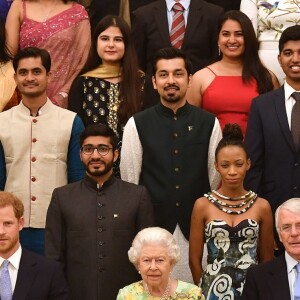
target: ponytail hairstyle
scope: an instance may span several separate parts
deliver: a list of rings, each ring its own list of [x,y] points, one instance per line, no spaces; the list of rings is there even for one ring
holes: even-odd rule
[[[249,156],[244,143],[243,140],[244,139],[243,134],[241,128],[238,124],[226,124],[223,130],[223,137],[220,141],[215,151],[215,159],[217,162],[217,157],[220,150],[228,146],[237,146],[243,149],[246,155],[247,160]]]

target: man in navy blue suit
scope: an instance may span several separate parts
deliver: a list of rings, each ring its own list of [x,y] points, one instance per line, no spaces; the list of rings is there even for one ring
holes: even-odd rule
[[[286,76],[285,84],[278,89],[259,96],[253,100],[250,111],[245,141],[251,160],[251,167],[246,177],[245,184],[246,188],[251,189],[270,202],[273,212],[277,209],[277,207],[289,198],[300,197],[300,150],[298,145],[294,141],[294,136],[291,131],[292,123],[292,111],[298,94],[294,92],[300,92],[300,25],[295,25],[284,30],[279,41],[279,51],[278,60]],[[276,235],[275,239],[279,247],[278,255],[283,252],[283,248]],[[298,131],[300,137],[300,129],[297,129],[296,134]],[[300,115],[296,118],[300,119]]]
[[[34,253],[21,248],[19,240],[19,231],[24,227],[24,207],[22,202],[17,197],[10,193],[0,191],[0,283],[0,299],[25,300],[31,300],[35,299],[46,300],[70,300],[66,282],[60,265],[56,262]]]
[[[273,260],[255,266],[248,269],[245,283],[242,295],[242,300],[284,300],[291,299],[296,300],[300,298],[300,294],[299,275],[297,271],[299,269],[300,255],[300,198],[292,198],[280,205],[276,210],[275,217],[276,229],[283,244],[286,252]]]

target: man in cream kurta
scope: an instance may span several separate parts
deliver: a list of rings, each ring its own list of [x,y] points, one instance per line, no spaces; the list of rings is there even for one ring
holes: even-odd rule
[[[65,185],[69,182],[74,182],[84,177],[84,170],[79,155],[79,148],[78,144],[79,136],[84,127],[79,117],[74,113],[55,106],[46,95],[47,82],[50,75],[51,60],[48,52],[37,48],[26,48],[19,52],[14,59],[15,79],[22,96],[22,100],[20,104],[0,114],[0,190],[12,192],[23,201],[25,209],[24,219],[25,227],[21,235],[21,242],[22,246],[39,253],[43,253],[44,245],[44,233],[46,214],[54,188]]]

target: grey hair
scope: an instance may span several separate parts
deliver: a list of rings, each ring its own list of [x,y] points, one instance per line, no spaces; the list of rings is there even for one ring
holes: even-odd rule
[[[284,202],[276,209],[275,216],[275,224],[277,232],[279,232],[279,213],[281,209],[285,209],[290,211],[291,212],[296,213],[300,213],[300,198],[292,198]]]
[[[165,246],[172,263],[175,265],[180,259],[180,254],[179,247],[177,243],[172,234],[168,231],[162,228],[158,227],[150,227],[142,230],[137,234],[132,243],[132,245],[128,252],[128,256],[131,263],[138,269],[138,263],[142,249],[145,245],[156,245]]]

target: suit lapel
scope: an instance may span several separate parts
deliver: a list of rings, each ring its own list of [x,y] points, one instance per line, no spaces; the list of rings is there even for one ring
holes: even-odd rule
[[[202,14],[201,13],[203,8],[203,4],[202,0],[191,0],[189,10],[187,23],[182,47],[184,49],[186,42],[189,41],[193,40],[193,36],[194,36],[196,31],[200,30],[198,26],[198,25],[202,18]]]
[[[37,273],[36,266],[36,262],[35,260],[26,249],[22,249],[22,253],[17,278],[16,284],[12,300],[21,300],[26,299],[28,293],[35,278]]]
[[[287,272],[287,267],[285,258],[285,254],[282,254],[281,256],[274,260],[274,264],[272,264],[272,266],[269,271],[270,275],[269,277],[268,275],[268,285],[270,292],[273,296],[272,299],[276,300],[276,299],[280,300],[285,299],[290,299],[290,295],[288,279]]]
[[[165,41],[165,44],[169,44],[170,47],[171,45],[171,44],[169,32],[169,28],[167,14],[167,9],[166,2],[162,0],[161,1],[157,1],[155,7],[154,5],[154,10],[153,12],[155,17],[155,21],[159,32],[163,41]]]
[[[292,135],[289,127],[286,110],[285,103],[284,87],[282,86],[281,88],[276,91],[275,95],[274,104],[275,102],[275,107],[279,122],[283,133],[288,143],[293,151],[295,151],[295,147],[293,141]]]

